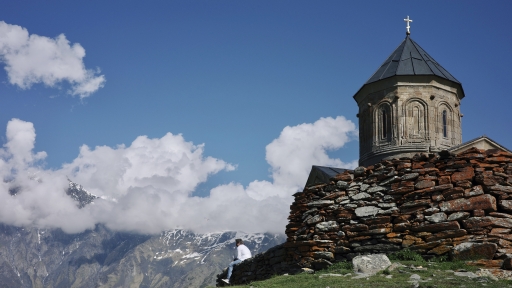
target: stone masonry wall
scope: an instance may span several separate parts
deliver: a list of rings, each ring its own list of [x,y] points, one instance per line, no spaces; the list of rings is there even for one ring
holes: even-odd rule
[[[296,263],[288,261],[292,259],[287,254],[287,249],[283,243],[272,248],[262,253],[257,254],[252,258],[246,260],[234,267],[230,282],[233,284],[243,284],[258,280],[267,279],[274,275],[281,275],[287,273],[294,273],[301,271],[301,267]],[[217,276],[217,286],[225,286],[225,283],[220,280],[227,278],[227,269]]]
[[[353,172],[347,171],[331,179],[331,183],[308,187],[304,191],[294,194],[295,200],[290,207],[289,223],[286,227],[287,241],[278,248],[280,260],[270,260],[274,254],[256,256],[252,261],[247,260],[235,267],[231,282],[236,284],[268,278],[268,274],[294,273],[302,268],[322,269],[338,261],[350,260],[357,255],[375,253],[389,253],[406,248],[418,252],[426,258],[445,255],[452,259],[482,259],[484,265],[502,266],[505,261],[510,268],[512,251],[512,154],[495,149],[486,151],[472,148],[455,156],[444,150],[437,154],[418,154],[413,157],[383,161],[375,165],[356,168]],[[261,267],[266,267],[267,273],[258,272]]]

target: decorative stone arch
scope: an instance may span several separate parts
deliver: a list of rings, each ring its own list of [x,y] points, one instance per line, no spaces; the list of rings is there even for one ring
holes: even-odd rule
[[[406,101],[403,106],[403,115],[405,115],[404,131],[403,132],[404,138],[408,139],[409,142],[425,142],[428,137],[429,126],[428,119],[428,104],[421,99],[417,98],[411,98]]]
[[[378,143],[388,142],[389,143],[393,137],[393,127],[394,123],[393,110],[390,102],[384,101],[379,104],[374,111],[374,136]]]
[[[451,142],[455,135],[454,136],[455,128],[454,130],[455,125],[454,121],[455,121],[454,109],[452,107],[449,102],[443,101],[438,103],[437,110],[437,128],[438,126],[437,132],[439,139]]]

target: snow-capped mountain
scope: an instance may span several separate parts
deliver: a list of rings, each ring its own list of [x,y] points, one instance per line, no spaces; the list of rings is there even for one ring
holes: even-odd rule
[[[200,234],[178,229],[163,232],[158,235],[145,235],[112,231],[99,223],[94,229],[77,234],[67,234],[58,229],[23,228],[0,224],[0,286],[5,287],[198,287],[215,286],[216,277],[232,260],[235,253],[235,238],[242,238],[253,254],[262,252],[285,241],[285,234],[254,233],[234,232],[230,231]],[[94,202],[98,197],[92,194],[79,184],[69,181],[69,186],[65,193],[76,200],[78,208],[82,208]],[[18,193],[24,193],[18,189],[14,192],[9,191],[13,197]]]
[[[57,229],[20,228],[11,226],[0,225],[0,281],[3,287],[203,287],[215,285],[215,276],[222,271],[232,259],[235,252],[234,238],[242,238],[255,255],[285,241],[284,235],[261,233],[251,234],[240,232],[227,232],[198,234],[183,230],[166,231],[154,236],[127,233],[113,232],[99,224],[95,229],[78,234],[66,234]]]
[[[93,203],[94,199],[99,198],[99,197],[87,191],[83,186],[73,182],[72,181],[68,179],[69,183],[69,186],[66,192],[67,195],[71,196],[74,200],[78,202],[77,207],[82,208],[88,204]]]

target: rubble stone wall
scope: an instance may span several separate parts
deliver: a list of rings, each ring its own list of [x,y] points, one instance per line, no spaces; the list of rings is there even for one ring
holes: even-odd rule
[[[292,260],[287,254],[288,249],[285,247],[285,243],[272,248],[262,253],[257,254],[252,258],[246,260],[235,266],[230,280],[232,284],[244,284],[253,281],[267,279],[275,275],[281,275],[287,273],[294,273],[301,271],[301,267],[296,263],[288,261]],[[227,270],[217,276],[217,286],[227,286],[221,280],[227,278]]]
[[[437,154],[418,154],[413,157],[383,161],[375,165],[357,168],[338,175],[328,184],[306,187],[304,191],[294,194],[295,200],[290,207],[289,223],[286,227],[287,241],[279,249],[279,260],[280,274],[296,270],[297,267],[322,269],[338,261],[350,260],[357,255],[375,253],[389,253],[406,248],[418,252],[426,258],[445,255],[451,259],[488,259],[498,263],[512,253],[512,154],[495,149],[486,151],[472,148],[455,156],[444,150]],[[269,256],[256,256],[252,261],[236,266],[231,281],[236,284],[265,278],[268,273],[257,273],[261,266],[274,269]]]

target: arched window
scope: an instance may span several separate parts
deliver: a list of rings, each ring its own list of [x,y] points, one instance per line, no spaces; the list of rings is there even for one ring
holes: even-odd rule
[[[446,138],[448,137],[447,124],[447,111],[445,110],[443,110],[442,115],[442,123],[443,137]]]
[[[387,128],[388,130],[387,123],[388,122],[386,110],[383,107],[381,110],[382,119],[381,117],[382,125],[382,133],[381,131],[382,138],[387,138]]]
[[[409,141],[420,142],[426,140],[427,132],[426,133],[427,121],[424,115],[427,115],[426,106],[423,102],[417,100],[413,100],[405,104],[405,112],[406,116],[405,123],[405,129],[404,133],[409,140]]]
[[[392,114],[391,107],[386,103],[379,106],[376,111],[375,118],[375,135],[379,141],[383,142],[384,141],[388,142],[391,141],[392,131]]]

